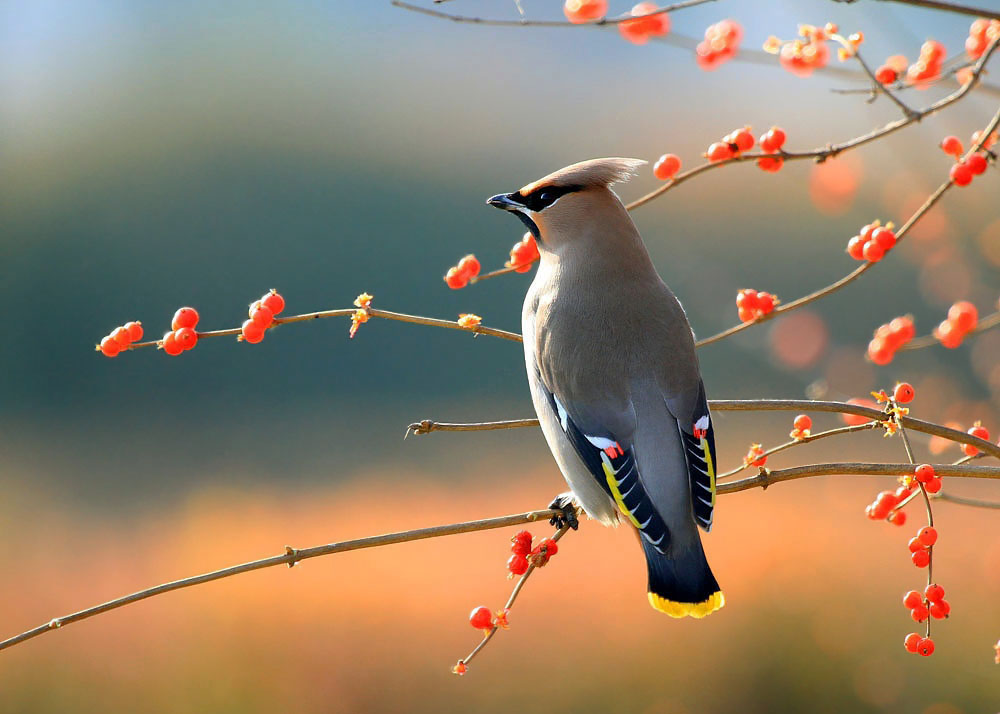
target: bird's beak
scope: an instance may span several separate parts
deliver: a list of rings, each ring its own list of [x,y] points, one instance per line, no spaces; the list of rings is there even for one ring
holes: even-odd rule
[[[524,208],[524,205],[520,203],[513,198],[514,194],[498,194],[488,199],[487,204],[503,210],[512,211],[520,210]]]

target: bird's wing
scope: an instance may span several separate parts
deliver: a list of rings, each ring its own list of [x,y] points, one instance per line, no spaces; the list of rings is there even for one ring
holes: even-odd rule
[[[699,382],[699,393],[693,411],[688,419],[677,418],[678,429],[682,438],[691,484],[691,495],[694,516],[699,525],[707,532],[711,530],[716,496],[716,454],[714,434],[714,428],[709,411],[703,383]]]
[[[666,551],[670,538],[667,526],[641,481],[630,432],[628,415],[609,412],[602,417],[599,411],[574,403],[564,396],[560,398],[544,384],[543,380],[538,381],[565,435],[584,464],[601,487],[613,500],[624,517],[632,523],[650,546],[662,553]]]

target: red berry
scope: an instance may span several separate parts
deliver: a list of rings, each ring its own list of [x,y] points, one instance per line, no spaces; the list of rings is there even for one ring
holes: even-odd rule
[[[565,15],[570,22],[576,24],[591,22],[605,16],[607,12],[608,6],[607,0],[566,0],[563,9]]]
[[[736,145],[737,149],[741,152],[749,151],[754,145],[755,141],[753,136],[748,127],[737,131],[733,135],[732,143]]]
[[[190,350],[195,346],[198,340],[197,333],[189,327],[183,327],[173,332],[175,342],[184,350]]]
[[[133,321],[125,324],[124,327],[128,332],[130,341],[133,342],[139,341],[143,336],[143,329],[141,323],[137,321]]]
[[[472,610],[469,617],[470,625],[475,628],[484,630],[491,629],[493,620],[491,611],[486,606],[480,606]]]
[[[271,310],[263,305],[259,300],[251,305],[249,312],[249,318],[263,329],[267,329],[273,322],[273,314]]]
[[[941,601],[944,598],[945,592],[943,587],[937,584],[930,584],[925,588],[924,595],[927,600],[931,601],[932,603]]]
[[[904,646],[907,651],[911,653],[917,653],[919,643],[922,638],[918,633],[909,633],[904,640]]]
[[[784,159],[779,157],[762,157],[757,160],[757,166],[762,170],[766,172],[779,172],[783,166]]]
[[[895,233],[891,230],[885,227],[879,227],[874,230],[871,235],[871,239],[878,243],[881,248],[885,251],[889,250],[894,246],[897,241]]]
[[[949,173],[951,181],[958,186],[966,186],[972,181],[973,175],[971,170],[967,163],[961,162],[952,166],[952,167]]]
[[[870,262],[878,262],[884,256],[885,250],[878,243],[873,240],[869,240],[865,245],[862,251],[863,258]]]
[[[507,560],[507,567],[510,572],[515,575],[522,575],[527,571],[529,564],[525,554],[515,553]]]
[[[923,545],[928,547],[932,546],[936,543],[938,536],[936,529],[930,526],[922,528],[917,534],[917,537]]]
[[[746,308],[752,310],[757,309],[757,291],[752,289],[743,289],[738,292],[736,302],[738,308]]]
[[[481,265],[477,258],[472,254],[468,254],[461,259],[457,266],[458,270],[465,275],[466,278],[470,280],[478,275],[481,269]]]
[[[252,320],[248,319],[242,324],[241,331],[244,340],[249,343],[254,344],[261,342],[263,340],[265,332],[264,328]]]
[[[942,599],[941,601],[932,602],[929,608],[929,612],[932,617],[936,619],[942,619],[948,616],[951,610],[950,605],[947,601]]]
[[[947,319],[959,330],[964,333],[974,329],[978,321],[978,311],[973,303],[966,301],[960,301],[953,304],[949,309]]]
[[[261,303],[271,311],[273,315],[278,315],[285,309],[285,300],[280,294],[273,290],[272,290],[261,298]]]
[[[532,554],[540,554],[544,551],[546,555],[550,557],[554,555],[558,552],[558,543],[550,538],[543,538],[537,547],[532,550]]]
[[[811,429],[813,423],[810,416],[802,414],[795,417],[793,421],[793,427],[800,431]]]
[[[919,538],[915,537],[908,540],[908,547],[911,553],[915,553],[920,551],[925,550],[925,546],[920,540]]]
[[[679,157],[673,154],[663,154],[654,165],[654,175],[657,179],[664,180],[669,180],[681,169],[681,161]]]
[[[171,356],[179,355],[183,351],[183,347],[177,343],[175,332],[172,331],[165,334],[162,340],[161,345],[165,353]]]
[[[733,152],[729,144],[720,142],[711,144],[706,154],[709,161],[716,162],[732,158]]]
[[[916,652],[922,656],[930,656],[934,651],[934,641],[930,638],[922,638],[918,643]]]
[[[936,476],[936,473],[933,467],[929,464],[920,464],[915,470],[914,476],[917,481],[925,484]]]
[[[468,280],[462,272],[456,267],[450,268],[444,278],[445,281],[448,286],[453,289],[459,289],[463,288],[468,284]]]
[[[911,559],[914,565],[919,568],[927,567],[930,561],[930,554],[925,550],[920,550],[911,554]]]
[[[775,153],[781,149],[786,140],[786,134],[783,129],[773,126],[770,130],[760,137],[759,142],[761,150],[766,153]]]
[[[766,292],[759,292],[757,295],[757,302],[758,310],[763,314],[768,314],[773,310],[775,302],[774,296]]]
[[[967,431],[969,435],[977,437],[984,440],[989,440],[989,433],[987,429],[982,426],[978,421],[974,426]],[[968,456],[974,456],[979,453],[979,449],[973,445],[963,444],[962,447],[963,452]]]
[[[197,324],[199,320],[198,312],[194,308],[188,307],[182,307],[175,312],[171,324],[171,329],[176,330],[182,327],[189,327],[193,329]]]
[[[907,592],[903,599],[903,603],[906,608],[911,610],[923,604],[923,597],[919,592],[912,590]]]
[[[867,241],[860,236],[854,236],[849,241],[847,245],[847,253],[853,258],[860,261],[864,259],[863,251]]]
[[[890,84],[896,81],[898,74],[895,69],[886,65],[882,65],[876,70],[875,75],[876,80],[882,84]]]
[[[942,486],[942,482],[941,478],[935,476],[931,480],[924,484],[924,488],[929,494],[933,494],[937,493],[941,490]]]
[[[529,531],[521,531],[511,538],[511,551],[516,554],[527,555],[531,549],[532,537]]]
[[[973,175],[979,175],[985,172],[988,166],[988,163],[986,159],[982,154],[976,153],[966,159],[966,164]]]
[[[867,224],[863,227],[859,233],[860,237],[866,242],[871,239],[874,232],[880,225],[880,221],[874,221],[873,223]]]
[[[903,382],[897,384],[895,388],[893,397],[896,402],[903,404],[911,402],[915,395],[914,388],[908,383]]]
[[[117,327],[110,333],[110,337],[123,349],[128,347],[131,341],[127,330],[123,327]]]
[[[911,618],[917,622],[923,622],[928,618],[929,612],[928,608],[922,603],[911,609]]]
[[[452,668],[452,673],[459,675],[464,675],[467,671],[468,667],[464,662],[460,661]]]
[[[100,350],[106,357],[114,357],[118,355],[122,349],[120,344],[109,335],[104,337],[101,341],[100,346]]]
[[[961,140],[956,136],[951,135],[945,137],[940,144],[941,149],[947,154],[957,157],[961,156],[964,150]]]
[[[906,523],[907,515],[904,511],[892,510],[886,520],[896,526],[902,526]]]

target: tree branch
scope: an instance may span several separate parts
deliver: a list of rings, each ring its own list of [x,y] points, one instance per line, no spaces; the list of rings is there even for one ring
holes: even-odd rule
[[[580,23],[572,23],[568,21],[552,20],[529,20],[525,18],[517,20],[507,20],[483,18],[453,14],[427,8],[399,0],[391,0],[392,5],[402,9],[437,18],[459,23],[467,23],[488,26],[543,27],[613,26],[626,21],[639,19],[677,11],[714,1],[715,0],[687,0],[658,8],[651,12],[640,15],[633,15],[629,13],[609,18],[605,17],[590,22]]]

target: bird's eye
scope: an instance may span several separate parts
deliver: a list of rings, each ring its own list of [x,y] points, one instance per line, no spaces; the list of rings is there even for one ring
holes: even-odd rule
[[[546,207],[553,203],[558,198],[558,194],[554,191],[548,190],[543,190],[538,196],[537,200],[541,207]]]

